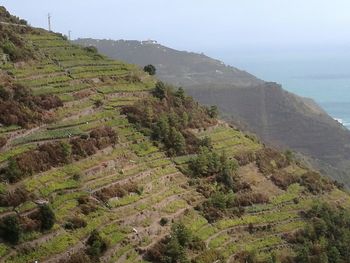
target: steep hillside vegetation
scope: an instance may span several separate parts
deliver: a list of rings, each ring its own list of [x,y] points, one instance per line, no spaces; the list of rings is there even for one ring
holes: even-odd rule
[[[2,262],[124,262],[276,262],[324,262],[335,257],[345,263],[348,258],[350,196],[338,188],[336,184],[299,164],[289,152],[284,154],[266,147],[255,138],[217,119],[215,107],[209,108],[201,106],[180,89],[172,88],[156,80],[135,66],[105,58],[91,49],[72,45],[59,35],[41,30],[33,30],[22,36],[26,43],[34,47],[34,59],[27,59],[19,63],[9,62],[1,67],[2,86],[15,98],[12,88],[21,85],[27,92],[25,96],[34,101],[42,96],[54,96],[61,104],[40,110],[51,116],[48,120],[39,118],[27,125],[1,123],[2,147],[0,151],[1,174],[0,195],[0,257]],[[339,227],[336,243],[332,234],[335,226]],[[25,103],[19,107],[29,111],[30,107]],[[21,114],[13,111],[14,117]]]
[[[97,47],[101,52],[107,56],[143,66],[149,64],[155,65],[157,69],[157,76],[164,81],[176,85],[182,85],[189,94],[202,103],[209,105],[217,105],[226,120],[240,125],[256,134],[266,142],[282,148],[290,148],[307,156],[314,165],[325,173],[332,174],[333,178],[343,182],[346,186],[350,186],[349,160],[350,154],[349,140],[350,132],[329,116],[313,102],[284,91],[280,86],[274,83],[266,83],[245,72],[224,65],[219,61],[197,54],[174,50],[155,43],[122,40],[116,41],[106,40],[80,39],[75,42],[86,46],[92,45]]]

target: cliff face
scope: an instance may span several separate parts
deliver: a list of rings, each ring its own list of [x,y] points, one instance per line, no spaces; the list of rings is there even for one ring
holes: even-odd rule
[[[143,66],[147,64],[154,64],[157,69],[157,76],[164,81],[177,85],[181,85],[196,99],[205,104],[218,106],[226,120],[237,120],[248,129],[256,133],[266,142],[286,148],[290,148],[310,157],[320,170],[332,171],[334,178],[350,186],[349,162],[350,150],[350,132],[343,127],[329,116],[312,100],[299,97],[283,90],[279,85],[262,81],[248,73],[226,65],[219,61],[210,58],[204,55],[174,50],[158,44],[147,44],[137,41],[127,41],[121,40],[117,41],[105,40],[79,39],[76,43],[87,46],[91,45],[95,46],[105,55]]]

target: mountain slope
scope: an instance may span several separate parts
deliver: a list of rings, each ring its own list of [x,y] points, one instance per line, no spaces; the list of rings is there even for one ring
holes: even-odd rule
[[[256,262],[266,262],[276,258],[284,262],[299,262],[300,246],[306,249],[298,235],[303,235],[305,226],[313,227],[313,221],[321,222],[323,213],[317,213],[319,207],[327,212],[327,225],[338,221],[337,228],[345,231],[336,236],[345,238],[320,255],[316,255],[312,246],[306,252],[314,259],[331,257],[342,245],[345,259],[349,245],[344,236],[349,227],[342,224],[349,219],[340,220],[350,208],[350,196],[329,180],[301,165],[290,156],[266,147],[255,138],[215,118],[215,113],[197,103],[180,89],[175,90],[157,81],[135,66],[103,57],[92,48],[82,48],[71,44],[60,34],[30,28],[24,33],[15,25],[7,25],[9,34],[14,35],[21,33],[24,43],[31,48],[33,56],[10,61],[0,66],[1,74],[0,105],[12,104],[0,110],[9,116],[6,123],[1,119],[0,178],[0,252],[1,262],[166,262],[245,262],[252,259]],[[328,237],[315,235],[312,244],[316,247],[324,246]],[[19,122],[23,114],[30,116],[30,121]],[[324,228],[322,233],[334,233]],[[322,201],[330,206],[320,206]]]
[[[329,116],[315,103],[308,99],[301,98],[283,90],[278,84],[264,82],[247,73],[232,67],[225,66],[221,62],[202,55],[170,49],[161,45],[147,42],[130,41],[118,40],[120,41],[84,39],[80,39],[75,42],[85,46],[93,45],[97,47],[102,53],[112,58],[117,58],[125,61],[143,66],[147,64],[154,64],[157,69],[157,76],[161,79],[175,85],[183,85],[187,92],[202,103],[209,105],[217,105],[221,111],[225,120],[239,122],[245,128],[257,134],[266,142],[285,148],[289,148],[299,152],[311,158],[313,163],[320,169],[326,173],[331,173],[333,177],[350,187],[349,159],[350,155],[350,132]]]
[[[199,54],[182,51],[178,51],[155,43],[151,41],[127,41],[121,40],[117,41],[109,40],[78,39],[75,43],[87,46],[91,45],[97,47],[105,55],[125,61],[129,63],[141,65],[153,64],[156,66],[158,75],[162,80],[177,86],[189,86],[206,83],[231,84],[234,78],[236,83],[243,86],[252,86],[263,82],[250,74],[233,67],[225,65],[221,62],[208,57],[203,54]]]

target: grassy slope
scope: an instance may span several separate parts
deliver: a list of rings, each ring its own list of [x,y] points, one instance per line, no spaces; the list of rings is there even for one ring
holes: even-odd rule
[[[177,169],[174,161],[166,157],[164,153],[152,145],[151,141],[136,131],[119,112],[120,106],[130,104],[142,97],[146,96],[156,81],[136,67],[120,62],[97,57],[92,53],[70,44],[57,35],[44,32],[40,35],[27,35],[26,38],[47,58],[20,66],[8,64],[2,68],[16,76],[16,81],[32,88],[35,94],[57,94],[65,101],[64,106],[53,113],[56,117],[55,123],[38,127],[31,130],[1,130],[1,134],[11,138],[6,147],[0,151],[0,162],[5,163],[7,159],[31,148],[43,141],[52,140],[68,140],[69,134],[76,136],[102,125],[107,125],[116,130],[119,136],[119,142],[115,148],[107,148],[90,157],[74,163],[31,176],[22,181],[28,191],[36,195],[36,199],[48,199],[56,214],[57,222],[53,229],[46,233],[32,233],[23,237],[21,245],[14,248],[0,243],[1,262],[31,262],[35,260],[55,262],[66,257],[68,252],[73,252],[81,249],[86,238],[93,229],[99,229],[103,237],[109,241],[110,247],[101,260],[105,262],[140,262],[141,258],[134,248],[147,249],[162,237],[169,233],[169,226],[161,227],[158,219],[165,217],[172,219],[181,220],[212,248],[218,248],[228,260],[232,260],[235,253],[243,249],[257,250],[261,258],[265,257],[269,250],[288,250],[289,246],[281,238],[282,234],[302,227],[304,223],[298,214],[300,210],[307,209],[315,198],[338,202],[350,207],[350,197],[341,191],[335,190],[329,194],[317,196],[305,195],[299,185],[294,185],[285,191],[276,188],[271,181],[258,172],[254,163],[240,168],[239,172],[243,179],[252,185],[254,191],[265,192],[269,188],[270,204],[247,207],[245,215],[241,218],[226,218],[210,225],[193,207],[205,199],[188,184],[188,178]],[[200,137],[207,135],[212,138],[215,149],[219,152],[224,150],[231,156],[243,152],[255,152],[264,146],[223,123],[206,131],[197,131],[196,135]],[[118,199],[110,199],[107,205],[99,204],[97,211],[85,217],[78,208],[77,198],[84,195],[90,195],[102,188],[115,183],[125,184],[131,180],[144,188],[140,195],[134,194]],[[86,219],[88,226],[70,232],[61,227],[66,219],[74,215]],[[245,230],[249,223],[262,226],[268,224],[272,226],[271,231],[261,231],[251,234]],[[17,208],[21,214],[27,213],[37,206],[30,201]],[[72,171],[80,171],[82,175],[80,181],[76,181],[71,178]],[[127,76],[139,76],[141,83],[133,83]],[[303,169],[296,167],[287,167],[291,172],[302,173]],[[96,100],[101,100],[104,105],[99,108],[93,107]],[[0,217],[12,211],[2,207]],[[298,205],[291,201],[297,197],[301,200]],[[185,156],[180,163],[187,162]],[[137,228],[138,236],[132,229]],[[30,249],[19,249],[24,246]]]

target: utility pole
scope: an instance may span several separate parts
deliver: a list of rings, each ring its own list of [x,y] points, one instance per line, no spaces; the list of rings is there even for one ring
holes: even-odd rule
[[[48,28],[50,32],[51,30],[51,16],[49,12],[48,14]]]
[[[68,40],[71,40],[71,30],[69,30],[68,33]]]

